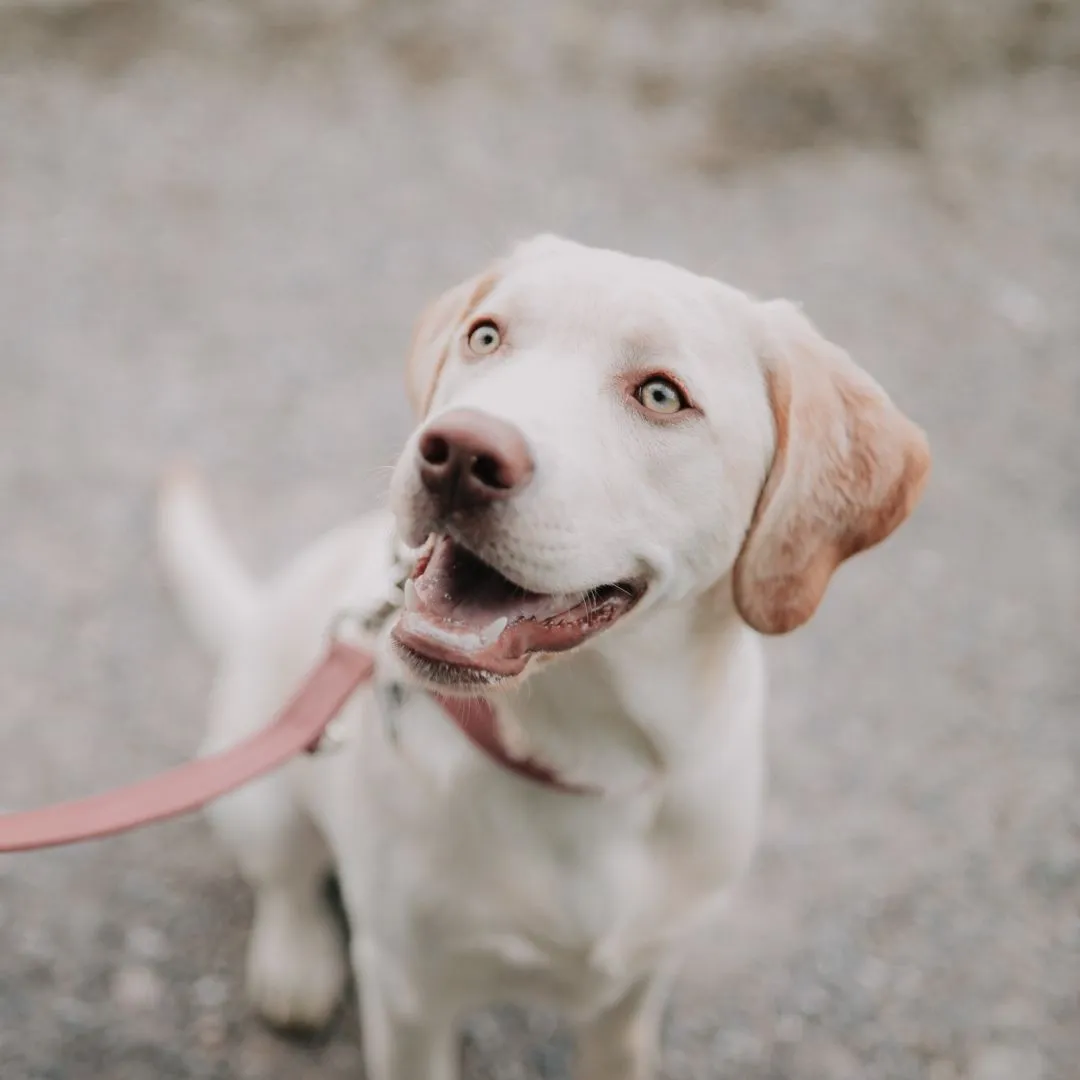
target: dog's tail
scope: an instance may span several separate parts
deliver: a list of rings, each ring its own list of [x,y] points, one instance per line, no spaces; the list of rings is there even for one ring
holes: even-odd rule
[[[258,603],[259,592],[256,582],[240,564],[217,523],[202,485],[194,471],[186,467],[176,467],[168,473],[161,486],[158,513],[158,540],[160,556],[180,608],[200,644],[213,656],[219,657],[250,621]]]

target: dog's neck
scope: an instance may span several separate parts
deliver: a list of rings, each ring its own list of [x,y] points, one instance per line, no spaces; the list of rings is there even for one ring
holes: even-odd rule
[[[749,644],[751,634],[735,613],[711,599],[653,609],[572,656],[549,662],[517,689],[492,697],[497,706],[502,732],[511,753],[536,758],[553,767],[567,781],[608,789],[631,790],[675,772],[701,754],[703,741],[723,738],[723,703],[717,700],[717,687],[731,683],[729,674]]]

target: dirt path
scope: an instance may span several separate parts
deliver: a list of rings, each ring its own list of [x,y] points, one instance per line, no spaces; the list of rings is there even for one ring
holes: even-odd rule
[[[267,5],[260,18],[193,0],[183,18],[165,4],[118,2],[0,15],[0,794],[12,806],[92,789],[179,760],[196,745],[209,673],[173,620],[151,556],[151,489],[160,466],[179,452],[200,459],[243,546],[262,568],[378,497],[408,421],[397,368],[414,314],[431,293],[519,237],[542,228],[687,264],[764,294],[795,296],[930,429],[937,465],[925,507],[893,543],[843,571],[813,628],[773,646],[772,787],[768,839],[743,902],[689,967],[666,1036],[665,1076],[754,1080],[1073,1080],[1080,1075],[1080,480],[1080,303],[1080,90],[1073,4],[1019,21],[1020,2],[984,4],[971,33],[882,30],[879,3],[842,25],[827,2],[645,5],[506,4],[503,23],[469,5],[369,4]],[[0,862],[0,1075],[6,1080],[356,1077],[359,1036],[350,1011],[325,1043],[298,1046],[265,1033],[246,1010],[239,983],[248,899],[198,820],[87,848]],[[505,1011],[476,1018],[467,1047],[470,1078],[566,1077],[568,1043],[546,1018]]]

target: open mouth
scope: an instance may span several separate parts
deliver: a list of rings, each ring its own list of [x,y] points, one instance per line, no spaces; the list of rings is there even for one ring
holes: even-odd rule
[[[423,671],[435,681],[489,683],[493,677],[510,677],[522,672],[532,654],[566,652],[614,623],[637,603],[646,588],[641,580],[622,581],[571,594],[542,594],[523,589],[445,534],[434,538],[430,552],[421,558],[405,587],[405,608],[392,632],[393,640],[408,659],[423,661]]]

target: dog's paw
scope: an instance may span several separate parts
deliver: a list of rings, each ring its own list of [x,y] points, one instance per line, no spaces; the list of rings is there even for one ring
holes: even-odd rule
[[[326,1025],[332,1017],[343,995],[347,974],[345,948],[329,907],[316,903],[298,904],[290,898],[267,897],[259,899],[248,952],[247,992],[254,1005],[268,1022],[278,1028],[301,1032],[317,1031]]]

